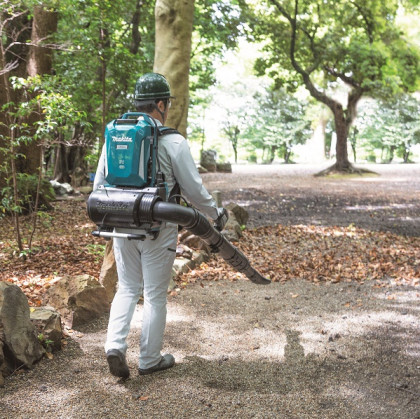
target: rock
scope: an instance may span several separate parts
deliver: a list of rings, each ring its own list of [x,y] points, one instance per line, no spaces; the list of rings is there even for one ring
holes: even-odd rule
[[[235,203],[230,203],[225,207],[234,214],[234,216],[239,224],[239,225],[244,226],[246,225],[249,218],[249,213],[242,207]]]
[[[61,318],[60,314],[51,307],[32,307],[30,310],[30,318],[37,330],[43,337],[44,343],[49,341],[52,343],[47,344],[47,350],[50,349],[53,351],[61,350],[62,346],[62,331]]]
[[[216,172],[217,168],[216,163],[217,152],[214,150],[203,150],[201,154],[200,165],[210,172]]]
[[[232,173],[232,166],[230,162],[222,162],[224,163],[218,162],[220,163],[216,163],[216,169],[218,172],[227,173]]]
[[[99,283],[105,288],[107,296],[109,302],[112,302],[117,289],[118,277],[116,266],[112,240],[108,240],[106,244],[104,257],[99,278]]]
[[[18,286],[4,282],[0,282],[0,370],[3,376],[13,371],[18,367],[23,365],[28,368],[32,368],[35,362],[39,361],[43,356],[45,351],[37,337],[36,330],[30,319],[30,310],[27,298]]]
[[[233,242],[237,242],[242,236],[242,230],[240,225],[236,219],[236,218],[233,212],[228,210],[229,216],[229,218],[226,224],[222,233],[229,241]]]
[[[188,259],[192,259],[193,255],[193,250],[188,247],[187,245],[183,244],[179,244],[176,249],[176,257],[182,257]]]
[[[86,195],[90,194],[93,190],[93,189],[92,185],[85,185],[87,186],[82,186],[78,188],[80,193],[84,195]]]
[[[172,270],[172,277],[174,277],[181,273],[185,273],[199,265],[203,262],[208,259],[208,253],[204,251],[198,252],[194,251],[191,258],[185,258],[181,257],[175,259],[174,264]]]
[[[101,316],[109,311],[109,303],[107,293],[104,287],[94,278],[88,275],[80,275],[76,276],[66,276],[60,279],[56,282],[47,290],[43,303],[54,307],[61,315],[65,323],[71,328],[75,328]]]
[[[57,196],[63,196],[67,195],[72,194],[74,193],[74,189],[72,187],[69,183],[60,183],[54,180],[50,180],[50,182]]]
[[[185,237],[181,242],[191,248],[196,249],[202,249],[204,246],[204,242],[197,236],[188,232],[190,234]]]

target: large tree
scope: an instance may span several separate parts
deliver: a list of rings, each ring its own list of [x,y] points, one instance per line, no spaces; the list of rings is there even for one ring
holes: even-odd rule
[[[16,132],[10,132],[10,128],[14,122],[11,116],[16,109],[17,103],[21,100],[19,91],[13,91],[11,83],[11,76],[23,77],[50,74],[52,69],[52,62],[53,36],[57,28],[57,13],[53,8],[41,4],[35,5],[31,10],[22,3],[10,1],[2,1],[0,5],[2,9],[0,13],[0,72],[2,76],[0,80],[0,107],[9,102],[8,111],[0,113],[0,123],[4,124],[0,129],[0,133],[3,137],[3,146],[6,138],[10,142],[16,136]],[[17,170],[26,173],[34,173],[39,169],[40,150],[32,141],[31,145],[22,143],[16,146],[16,151],[21,157],[16,159]],[[41,117],[36,114],[31,114],[24,122],[31,126]]]
[[[182,134],[186,135],[186,130],[189,99],[189,77],[191,46],[191,40],[193,27],[194,5],[194,0],[157,0],[155,8],[156,30],[154,71],[162,74],[166,76],[171,86],[172,93],[176,98],[174,105],[170,113],[167,124],[179,130]]]
[[[168,120],[168,124],[176,128],[185,135],[187,126],[188,108],[190,101],[190,90],[198,93],[192,98],[195,103],[201,102],[202,91],[215,83],[214,73],[217,60],[229,49],[233,49],[237,44],[238,37],[245,34],[248,28],[242,24],[244,20],[243,11],[247,9],[241,0],[231,0],[227,2],[218,0],[203,0],[199,2],[192,0],[157,0],[155,8],[156,30],[154,71],[164,74],[169,79],[175,98]]]
[[[405,38],[400,28],[396,24],[396,16],[399,3],[395,0],[385,2],[381,0],[322,0],[296,0],[290,1],[268,0],[269,9],[255,6],[256,15],[259,21],[259,37],[265,41],[265,57],[258,62],[257,67],[261,73],[268,73],[279,85],[286,84],[291,88],[303,83],[313,97],[328,107],[333,113],[337,137],[336,154],[336,162],[330,170],[347,171],[355,170],[348,159],[347,142],[350,128],[355,119],[358,101],[365,95],[380,97],[389,96],[403,90],[413,90],[418,87],[419,73],[419,53]],[[333,94],[335,88],[346,86],[345,97],[339,99]]]

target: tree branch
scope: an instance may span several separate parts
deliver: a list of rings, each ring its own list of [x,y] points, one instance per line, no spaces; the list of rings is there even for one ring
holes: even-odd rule
[[[298,31],[297,24],[297,18],[299,6],[299,0],[295,0],[294,18],[292,17],[280,3],[276,0],[270,0],[278,9],[283,16],[289,21],[291,28],[291,33],[290,56],[291,61],[292,65],[296,72],[302,76],[305,86],[313,97],[327,106],[334,112],[334,108],[335,109],[342,106],[337,102],[330,98],[323,92],[317,89],[310,78],[310,73],[304,70],[299,64],[296,60],[295,53],[296,49],[297,31]]]
[[[350,1],[351,4],[353,4],[362,17],[366,25],[366,30],[370,43],[374,43],[373,42],[374,22],[370,21],[367,15],[365,15],[364,11],[362,7],[363,6],[358,5],[356,1]]]
[[[18,67],[19,65],[19,60],[14,60],[16,61],[6,63],[5,67],[4,68],[0,70],[0,76],[7,73],[12,71]]]
[[[142,41],[140,32],[139,31],[139,27],[141,15],[141,7],[143,6],[143,2],[144,1],[140,0],[136,2],[136,9],[133,15],[131,23],[132,25],[132,41],[130,47],[130,52],[135,55],[138,51],[141,41]]]
[[[326,65],[324,68],[327,72],[335,77],[339,78],[344,82],[349,85],[355,88],[360,88],[360,84],[356,82],[353,78],[342,73],[338,72],[333,68]]]

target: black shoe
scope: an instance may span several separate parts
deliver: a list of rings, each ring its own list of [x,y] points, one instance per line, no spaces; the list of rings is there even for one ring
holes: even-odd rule
[[[161,359],[158,364],[154,366],[147,369],[140,369],[138,370],[140,375],[145,375],[170,368],[174,366],[175,362],[175,358],[170,354],[166,354],[161,357]]]
[[[129,377],[130,373],[125,359],[125,355],[118,350],[114,349],[110,349],[106,354],[107,360],[111,374],[117,377],[125,378],[125,379]]]

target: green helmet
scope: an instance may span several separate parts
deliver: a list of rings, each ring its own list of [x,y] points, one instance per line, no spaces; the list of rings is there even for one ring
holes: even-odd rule
[[[171,95],[169,83],[163,75],[156,73],[147,73],[142,76],[136,81],[134,96],[135,102],[149,102],[156,99],[167,99],[171,98]]]

